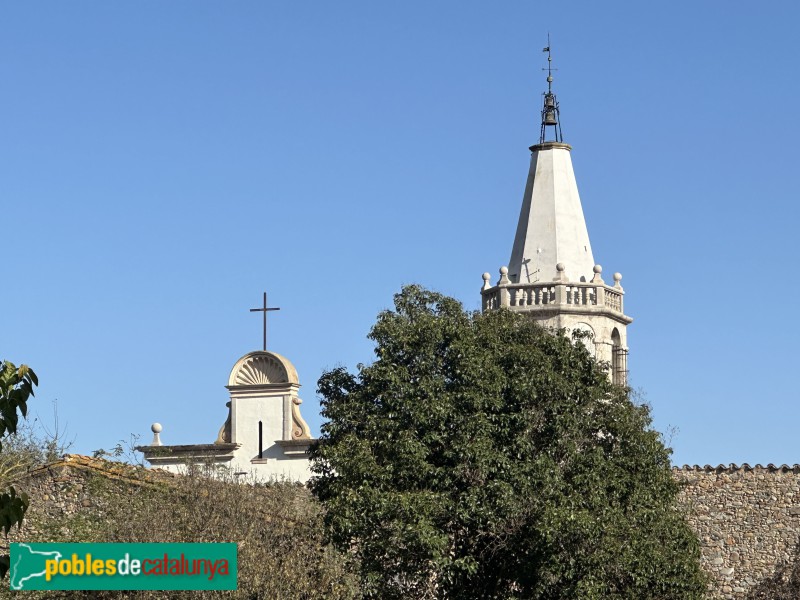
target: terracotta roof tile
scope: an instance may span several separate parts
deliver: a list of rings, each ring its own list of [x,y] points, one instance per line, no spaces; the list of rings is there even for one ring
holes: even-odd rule
[[[731,472],[754,471],[777,472],[787,472],[800,473],[800,464],[789,465],[783,464],[777,466],[771,463],[765,466],[758,464],[752,466],[746,462],[740,465],[733,463],[727,465],[721,464],[714,466],[706,464],[705,466],[693,465],[673,466],[672,470],[678,472],[682,471],[695,472]]]

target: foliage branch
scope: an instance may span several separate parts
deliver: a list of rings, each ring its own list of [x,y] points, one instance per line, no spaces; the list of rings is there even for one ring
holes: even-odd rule
[[[25,365],[17,367],[9,361],[0,361],[0,452],[5,436],[16,434],[19,422],[19,416],[25,417],[27,413],[27,403],[29,398],[34,395],[34,386],[38,385],[38,378],[32,369]],[[0,525],[7,536],[13,526],[21,523],[29,504],[28,496],[24,493],[18,495],[12,485],[7,492],[0,493]],[[4,577],[9,569],[10,564],[8,555],[2,555],[0,559],[0,578]]]

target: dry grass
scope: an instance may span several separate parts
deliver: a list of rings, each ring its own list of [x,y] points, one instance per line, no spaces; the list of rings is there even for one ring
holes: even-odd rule
[[[232,592],[65,592],[60,596],[52,592],[38,596],[31,592],[28,597],[113,598],[204,598],[213,597],[285,600],[326,598],[339,599],[360,597],[356,570],[350,559],[324,543],[321,525],[321,508],[305,487],[293,483],[243,484],[205,477],[202,473],[162,479],[153,485],[133,485],[123,479],[113,479],[100,475],[91,476],[88,481],[94,506],[65,518],[40,517],[44,522],[37,523],[38,537],[27,541],[94,542],[236,542],[238,546],[238,591]],[[1,590],[0,597],[8,595],[8,590]]]

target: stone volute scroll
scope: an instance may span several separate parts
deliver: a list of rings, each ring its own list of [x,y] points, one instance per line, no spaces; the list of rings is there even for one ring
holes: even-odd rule
[[[231,403],[229,400],[226,404],[228,411],[227,419],[221,427],[218,434],[215,444],[222,444],[231,442]]]
[[[298,397],[294,397],[292,400],[292,440],[311,439],[310,430],[300,413],[300,405],[303,401]]]

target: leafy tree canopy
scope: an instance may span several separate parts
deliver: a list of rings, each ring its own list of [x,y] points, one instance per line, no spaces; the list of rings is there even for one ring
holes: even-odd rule
[[[376,361],[354,375],[341,368],[324,373],[318,384],[327,421],[313,453],[312,489],[327,507],[326,525],[333,542],[360,558],[364,588],[375,598],[402,598],[669,599],[701,599],[705,586],[699,567],[699,544],[674,505],[678,488],[670,474],[670,453],[652,427],[648,407],[632,403],[628,390],[610,383],[604,371],[580,344],[547,332],[530,319],[506,310],[467,314],[458,301],[412,285],[395,296],[395,310],[381,313],[369,336],[375,343]]]

